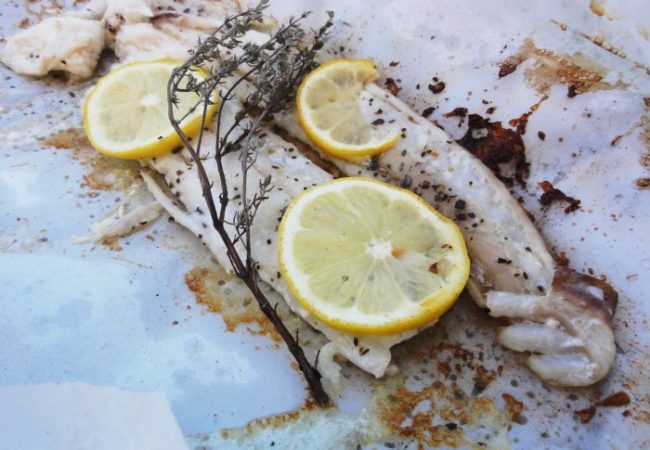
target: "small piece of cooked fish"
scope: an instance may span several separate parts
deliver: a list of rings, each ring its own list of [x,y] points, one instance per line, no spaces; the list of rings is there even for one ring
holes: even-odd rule
[[[601,281],[555,265],[543,239],[522,208],[499,179],[479,160],[452,140],[445,132],[414,112],[404,103],[375,84],[369,84],[361,94],[360,106],[368,121],[401,131],[403,137],[394,148],[375,157],[356,161],[348,161],[321,154],[331,161],[346,175],[374,177],[411,189],[457,223],[464,235],[471,258],[471,272],[468,291],[479,306],[488,308],[492,316],[507,318],[512,324],[500,330],[497,338],[501,344],[514,350],[531,352],[526,364],[542,379],[556,385],[583,386],[592,384],[603,378],[612,366],[616,354],[612,321],[618,295],[609,285]],[[315,148],[300,126],[296,113],[292,112],[276,117],[276,123],[298,139]]]
[[[104,27],[101,22],[72,17],[53,17],[44,20],[38,24],[7,39],[7,43],[0,56],[0,61],[18,74],[33,76],[42,76],[51,71],[64,71],[80,78],[86,78],[92,76],[105,43]]]

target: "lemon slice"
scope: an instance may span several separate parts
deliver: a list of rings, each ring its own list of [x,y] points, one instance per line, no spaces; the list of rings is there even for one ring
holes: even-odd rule
[[[463,238],[457,226],[418,196],[406,190],[371,179],[351,177],[337,180],[314,187],[295,198],[284,214],[280,224],[278,255],[282,275],[299,303],[318,319],[336,329],[360,335],[387,335],[418,328],[437,320],[455,301],[467,282],[469,271],[469,259]]]
[[[390,131],[387,124],[372,124],[373,120],[364,115],[361,105],[361,93],[366,84],[375,80],[379,75],[373,62],[368,60],[336,59],[319,67],[307,75],[300,86],[297,95],[297,105],[299,121],[303,129],[310,138],[322,150],[335,156],[351,159],[377,154],[394,146],[400,135],[400,131]]]
[[[182,144],[180,138],[172,127],[168,118],[167,85],[173,69],[183,63],[181,61],[162,60],[150,62],[138,62],[119,67],[100,79],[87,95],[83,109],[83,123],[85,131],[93,147],[98,151],[109,156],[127,159],[150,158],[168,153]],[[189,112],[188,116],[181,122],[181,128],[187,136],[195,136],[201,129],[202,103],[195,107],[200,98],[195,92],[178,93],[177,117],[182,117]],[[198,69],[191,72],[196,79],[205,79],[206,73]],[[208,120],[214,113],[217,105],[213,104],[208,107]]]

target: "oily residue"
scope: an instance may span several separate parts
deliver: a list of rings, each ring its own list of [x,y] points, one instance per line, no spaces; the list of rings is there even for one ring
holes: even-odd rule
[[[106,157],[97,153],[91,146],[83,130],[75,128],[71,128],[57,133],[42,141],[42,145],[72,151],[71,157],[82,165],[88,168],[88,172],[84,175],[80,187],[96,191],[106,191],[117,190],[126,191],[137,185],[141,185],[140,170],[136,162],[120,160]]]
[[[562,191],[554,187],[552,183],[548,181],[543,181],[539,183],[539,187],[545,192],[540,196],[539,201],[543,206],[548,206],[555,202],[565,202],[569,204],[564,210],[565,214],[577,211],[580,207],[581,201],[567,195]]]
[[[207,306],[208,310],[220,314],[228,331],[232,332],[243,325],[248,333],[255,335],[266,335],[279,344],[281,338],[271,323],[261,311],[256,301],[244,283],[234,275],[227,272],[218,264],[196,266],[184,275],[184,281],[189,290],[194,293],[197,303]],[[292,313],[282,298],[266,284],[260,283],[263,291],[289,331],[294,335],[298,335],[300,344],[311,359],[315,358],[316,352],[325,342],[324,336],[314,330],[298,316]]]
[[[388,435],[403,441],[413,440],[417,442],[419,448],[444,447],[477,449],[482,448],[508,448],[507,429],[524,410],[523,404],[508,394],[504,399],[505,406],[499,410],[494,399],[486,397],[471,397],[454,383],[447,385],[440,382],[436,382],[417,391],[410,390],[402,384],[398,384],[391,390],[381,393],[374,406],[379,422]],[[481,430],[480,438],[476,439],[473,432]]]
[[[499,401],[486,397],[471,397],[455,383],[448,384],[436,382],[418,389],[409,389],[400,376],[373,382],[373,394],[366,408],[356,414],[341,412],[334,408],[320,409],[309,403],[295,411],[253,421],[241,428],[222,430],[219,437],[220,442],[214,442],[205,448],[314,448],[314,440],[330,444],[319,448],[358,448],[383,442],[385,448],[395,448],[402,443],[415,443],[419,449],[442,447],[477,449],[509,449],[508,433],[513,424],[522,423],[523,403],[510,394],[504,393]]]
[[[531,39],[526,39],[519,52],[505,59],[499,66],[499,77],[506,76],[515,71],[520,64],[530,59],[534,59],[534,64],[524,70],[524,76],[528,84],[532,86],[542,94],[546,94],[552,85],[563,84],[571,88],[571,92],[576,95],[587,92],[624,87],[619,84],[613,85],[603,81],[609,70],[580,54],[565,55],[545,49],[537,48]]]
[[[504,128],[500,122],[493,122],[477,114],[469,114],[468,119],[469,126],[465,135],[457,142],[477,157],[489,168],[493,171],[498,178],[508,185],[512,185],[514,181],[525,187],[525,181],[529,173],[529,165],[526,159],[525,148],[522,138],[518,133],[511,129]]]
[[[258,308],[253,297],[242,282],[233,275],[228,273],[219,264],[208,267],[196,267],[185,274],[184,281],[186,285],[194,294],[198,303],[205,305],[212,311],[220,314],[225,322],[227,330],[233,332],[239,325],[247,325],[247,329],[252,333],[257,335],[261,334],[271,336],[274,340],[279,341],[280,337],[275,331],[271,323]]]

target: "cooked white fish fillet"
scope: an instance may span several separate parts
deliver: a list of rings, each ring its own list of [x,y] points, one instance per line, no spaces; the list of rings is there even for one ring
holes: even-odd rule
[[[39,76],[44,75],[51,71],[64,71],[80,78],[86,78],[92,76],[105,42],[104,28],[101,22],[71,17],[53,17],[44,20],[38,24],[7,39],[7,43],[0,55],[0,61],[18,74],[33,76]]]
[[[109,239],[122,237],[130,234],[152,222],[158,218],[161,214],[163,209],[158,201],[152,201],[136,207],[127,211],[125,206],[121,205],[113,212],[100,221],[92,225],[90,229],[92,236],[79,238],[75,239],[75,243],[82,243],[91,241],[98,242],[105,241]]]
[[[423,197],[441,212],[456,221],[464,235],[471,258],[471,272],[468,289],[472,297],[480,306],[488,308],[493,316],[507,318],[512,324],[499,331],[498,339],[501,344],[514,350],[532,352],[527,360],[528,366],[542,379],[556,385],[581,386],[592,384],[603,378],[612,366],[616,354],[612,321],[617,299],[617,293],[603,281],[562,268],[557,268],[539,233],[521,207],[504,185],[484,164],[455,142],[443,131],[411,110],[406,104],[374,84],[369,84],[361,94],[360,105],[369,123],[380,119],[387,128],[401,130],[402,136],[394,148],[375,157],[356,161],[349,161],[327,156],[344,174],[379,178],[410,189]],[[296,113],[292,112],[276,117],[276,122],[294,136],[316,148],[300,127]]]
[[[334,386],[338,385],[340,368],[333,358],[340,355],[376,377],[384,376],[391,359],[390,347],[415,335],[417,330],[387,336],[359,337],[335,330],[311,316],[293,297],[280,273],[279,263],[277,259],[277,229],[281,216],[293,197],[310,187],[331,180],[332,176],[303,155],[292,145],[268,130],[264,137],[264,143],[258,151],[256,163],[249,172],[249,186],[254,187],[267,176],[271,176],[271,183],[274,189],[258,210],[251,232],[252,238],[253,257],[259,265],[259,273],[262,280],[272,286],[285,300],[291,309],[331,340],[320,351],[317,368]],[[230,269],[230,264],[224,244],[212,227],[207,211],[196,169],[188,153],[184,150],[178,153],[150,160],[144,163],[156,173],[146,172],[142,173],[152,194],[176,220],[202,240],[223,267]],[[225,172],[233,175],[229,183],[235,187],[239,185],[241,163],[237,154],[229,154],[223,160]],[[219,180],[215,159],[208,157],[203,161],[210,180]],[[231,219],[240,206],[236,191],[230,190],[232,199],[227,210],[227,220]],[[204,134],[202,149],[213,149],[216,136],[210,131]],[[213,190],[214,198],[218,198],[220,191],[219,183],[215,182]],[[164,185],[157,184],[155,173],[164,177]],[[233,114],[225,108],[225,116]],[[234,235],[232,226],[229,231]]]
[[[513,324],[499,331],[499,342],[513,350],[533,352],[528,359],[528,366],[543,379],[553,384],[578,386],[592,384],[605,376],[614,362],[615,348],[611,318],[617,302],[616,292],[606,283],[562,268],[556,269],[541,237],[522,209],[499,180],[479,161],[442,131],[410,110],[407,105],[371,83],[362,94],[362,108],[371,121],[381,118],[388,127],[401,129],[404,136],[395,148],[375,158],[354,162],[330,158],[343,174],[376,177],[410,188],[458,223],[466,238],[472,261],[472,269],[468,290],[478,305],[489,308],[492,315],[506,318]],[[199,36],[225,13],[237,9],[231,2],[200,2],[207,18],[172,12],[150,15],[149,11],[164,9],[162,3],[149,0],[110,0],[97,3],[95,18],[109,26],[109,42],[122,62],[167,57],[183,58]],[[349,336],[342,335],[307,317],[311,324],[324,332],[333,342],[322,351],[321,358],[339,353],[375,375],[382,374],[390,360],[389,347],[415,333],[370,340],[363,344],[371,350],[360,360]],[[183,224],[203,239],[225,267],[229,264],[217,240],[203,235],[196,209],[203,203],[195,176],[175,191],[184,208],[173,201],[146,176],[156,197]],[[287,171],[286,178],[271,172],[278,189],[264,208],[267,213],[259,222],[270,225],[297,190],[309,185],[304,178],[306,173],[324,172],[293,151],[290,159],[282,158],[274,165]],[[274,277],[275,253],[259,245],[262,277],[287,298],[291,307],[305,318],[306,314],[290,296],[283,282]],[[152,161],[152,167],[172,182],[175,173],[192,170],[181,154]],[[299,139],[311,144],[301,129],[294,113],[276,118],[278,123]],[[255,177],[262,178],[270,169],[264,158],[283,153],[262,150]],[[261,243],[273,238],[275,228],[262,230],[257,223],[255,240]],[[80,73],[86,73],[96,62],[90,62]],[[337,371],[335,367],[329,374],[335,379]],[[249,39],[261,37],[253,32]],[[269,142],[276,139],[269,134]]]

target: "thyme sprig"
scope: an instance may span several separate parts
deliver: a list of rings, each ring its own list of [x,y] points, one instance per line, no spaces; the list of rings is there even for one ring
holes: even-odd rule
[[[275,114],[288,108],[294,99],[299,81],[316,66],[315,55],[323,45],[326,33],[332,25],[332,12],[322,27],[309,35],[300,24],[310,13],[306,12],[288,22],[270,35],[266,41],[257,44],[244,36],[264,20],[263,14],[270,0],[262,0],[257,6],[227,18],[213,33],[202,40],[186,62],[174,70],[168,84],[168,113],[170,121],[196,165],[203,194],[214,228],[224,243],[234,272],[249,288],[260,308],[286,343],[304,376],[317,403],[322,406],[329,405],[329,399],[322,386],[320,373],[307,359],[297,340],[289,332],[260,288],[258,269],[252,250],[251,229],[256,213],[273,188],[270,176],[260,181],[253,195],[249,195],[249,171],[255,164],[258,151],[263,144],[265,123]],[[217,98],[219,103],[215,118],[216,142],[212,153],[203,152],[204,133],[208,126],[207,110]],[[180,128],[181,120],[200,107],[203,113],[201,130],[194,142]],[[240,179],[239,191],[242,204],[230,219],[225,215],[230,201],[230,181]],[[207,157],[215,158],[218,171],[218,205],[213,195],[214,183],[208,176],[203,161]],[[178,93],[193,92],[197,95],[197,103],[188,111],[178,111]],[[223,158],[232,153],[238,153],[240,164],[239,175],[225,172]],[[233,117],[228,118],[231,122],[226,126],[224,107],[228,103],[235,105]],[[243,83],[247,84],[245,101],[240,102],[235,92]],[[204,70],[209,76],[201,79],[192,75],[195,70]],[[228,227],[235,229],[229,234]]]

